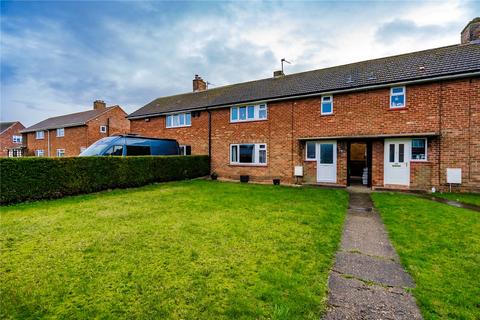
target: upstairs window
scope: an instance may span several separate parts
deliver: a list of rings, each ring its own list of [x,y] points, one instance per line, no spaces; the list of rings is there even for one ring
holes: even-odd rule
[[[333,114],[333,96],[322,96],[321,99],[321,114],[324,115],[328,115]]]
[[[101,127],[100,125],[100,133],[107,133],[107,126],[106,125],[102,125]]]
[[[267,162],[267,157],[266,144],[232,144],[230,152],[230,160],[231,164],[242,164],[261,165],[265,165]]]
[[[230,113],[231,115],[231,122],[243,122],[250,121],[267,120],[267,104],[259,104],[257,105],[253,105],[237,107],[231,107]]]
[[[419,139],[412,139],[411,152],[411,159],[414,161],[427,161],[427,139],[423,138]]]
[[[44,139],[44,131],[36,131],[36,139]]]
[[[59,137],[64,137],[64,128],[57,128],[56,131],[56,136]]]
[[[15,143],[19,144],[22,143],[22,136],[17,135],[13,135],[12,138],[12,142]]]
[[[400,108],[404,108],[406,105],[406,101],[405,97],[406,95],[406,91],[405,87],[392,87],[390,93],[390,107],[391,109]]]
[[[183,127],[191,126],[191,113],[180,113],[176,114],[168,115],[166,117],[166,127],[168,128]]]

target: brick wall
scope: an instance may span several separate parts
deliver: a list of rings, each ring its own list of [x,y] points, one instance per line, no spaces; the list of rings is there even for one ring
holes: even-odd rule
[[[191,145],[192,154],[203,155],[208,155],[208,112],[204,111],[201,111],[199,116],[191,118],[191,127],[170,128],[166,128],[165,116],[155,117],[149,118],[149,121],[145,121],[145,119],[131,120],[131,132],[141,135],[150,137],[161,138],[175,139],[182,145]]]
[[[20,130],[24,129],[25,127],[19,122],[17,122],[3,132],[0,136],[0,157],[7,157],[8,155],[8,149],[11,148],[21,147],[23,143],[17,144],[19,143],[13,143],[13,138],[11,138],[15,135],[21,136]]]
[[[35,150],[44,150],[46,156],[56,157],[57,149],[65,149],[65,156],[79,156],[82,147],[87,147],[96,141],[109,135],[124,133],[128,133],[130,130],[129,120],[125,118],[126,114],[120,107],[115,107],[86,123],[87,125],[65,128],[63,137],[56,137],[56,129],[45,131],[44,139],[37,140],[34,132],[24,134],[28,151],[28,155],[35,156]],[[110,128],[109,133],[100,133],[100,126],[109,124]],[[50,155],[48,152],[48,141],[50,141]]]

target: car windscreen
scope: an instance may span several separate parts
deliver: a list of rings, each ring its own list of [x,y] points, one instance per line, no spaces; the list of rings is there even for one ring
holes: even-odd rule
[[[99,156],[107,147],[111,145],[112,140],[117,139],[117,137],[107,137],[109,138],[104,138],[99,140],[80,153],[80,156]]]

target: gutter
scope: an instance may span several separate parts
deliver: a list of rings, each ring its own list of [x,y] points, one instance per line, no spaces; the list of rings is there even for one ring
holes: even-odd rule
[[[19,132],[21,133],[29,133],[39,131],[51,130],[59,128],[65,128],[81,126],[86,125],[86,123],[71,123],[73,124],[68,124],[61,126],[48,127],[29,129],[24,129]]]
[[[293,95],[275,98],[255,100],[250,100],[239,102],[235,102],[227,104],[193,108],[187,109],[178,109],[165,112],[160,112],[136,116],[127,116],[127,119],[131,120],[147,118],[170,114],[180,112],[186,112],[218,109],[230,107],[233,105],[240,105],[254,102],[259,103],[264,103],[289,100],[313,97],[317,97],[323,95],[328,95],[341,93],[345,93],[369,90],[405,85],[416,84],[439,81],[480,76],[480,71],[471,72],[428,78],[395,82],[390,82],[381,84],[357,87],[344,89],[324,91],[306,94]]]

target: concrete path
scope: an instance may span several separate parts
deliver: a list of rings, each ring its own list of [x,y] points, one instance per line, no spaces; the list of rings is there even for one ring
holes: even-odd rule
[[[374,209],[369,193],[361,193],[350,191],[350,204],[341,242],[341,249],[337,252],[334,266],[329,277],[329,292],[327,313],[324,319],[328,320],[337,319],[422,319],[414,298],[405,288],[414,288],[414,281],[404,270],[399,261],[399,257],[391,244],[380,216]]]

